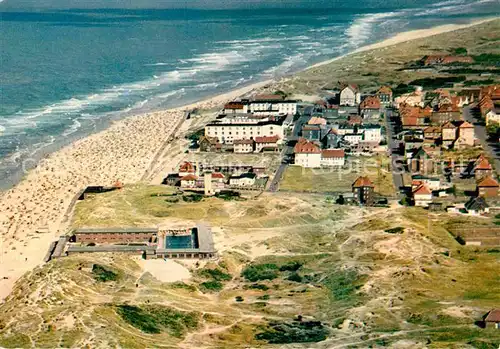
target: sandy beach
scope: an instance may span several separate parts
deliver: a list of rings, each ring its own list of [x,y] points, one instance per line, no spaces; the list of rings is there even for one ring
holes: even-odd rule
[[[29,172],[19,184],[2,194],[0,198],[0,230],[2,237],[0,243],[1,263],[0,282],[0,300],[4,299],[10,292],[16,280],[25,273],[41,264],[51,242],[66,232],[69,226],[72,202],[76,194],[88,185],[111,185],[118,181],[126,184],[138,182],[150,168],[158,153],[164,146],[167,139],[178,124],[183,121],[185,111],[195,108],[208,109],[215,108],[228,101],[270,85],[274,81],[268,80],[226,93],[200,102],[169,110],[131,117],[114,123],[107,129],[80,140],[48,156],[33,170]],[[382,42],[356,50],[356,52],[393,45],[406,41],[469,27],[487,21],[484,20],[465,25],[449,25],[403,33]],[[321,66],[341,58],[340,57],[315,65],[309,68]]]

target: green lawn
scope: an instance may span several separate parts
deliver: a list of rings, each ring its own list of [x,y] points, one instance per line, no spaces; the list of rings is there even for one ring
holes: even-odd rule
[[[375,191],[381,195],[392,196],[395,192],[392,179],[392,174],[387,170],[390,160],[387,156],[380,155],[380,156],[368,158],[360,157],[349,157],[345,167],[341,169],[328,168],[318,169],[303,168],[298,166],[292,166],[288,167],[280,184],[280,190],[287,191],[299,191],[319,193],[332,192],[350,192],[352,184],[359,176],[364,175],[369,177],[375,183]]]

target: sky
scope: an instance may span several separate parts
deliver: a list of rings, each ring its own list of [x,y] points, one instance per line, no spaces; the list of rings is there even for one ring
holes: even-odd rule
[[[373,0],[351,1],[339,0],[0,0],[0,8],[239,8],[272,7],[325,8],[334,7],[343,7],[350,6],[355,8],[360,7],[387,7],[404,5],[408,5],[412,3],[427,2],[420,0]]]

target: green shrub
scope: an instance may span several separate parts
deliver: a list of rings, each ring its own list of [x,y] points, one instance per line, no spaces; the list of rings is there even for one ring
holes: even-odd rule
[[[134,327],[144,332],[154,334],[166,332],[175,337],[182,337],[188,330],[198,328],[199,314],[195,312],[183,312],[167,307],[160,305],[152,305],[143,307],[127,305],[118,305],[116,309],[121,318]]]
[[[272,280],[278,277],[278,265],[269,263],[267,264],[253,264],[246,267],[242,272],[242,276],[249,281],[254,282],[262,280]]]
[[[253,289],[255,289],[265,291],[269,290],[269,287],[265,285],[261,284],[252,284],[248,286],[248,288]]]
[[[342,270],[334,273],[327,277],[322,283],[329,289],[334,300],[340,301],[343,300],[347,300],[351,298],[356,289],[357,284],[359,280],[359,277],[356,271],[352,270]]]
[[[296,271],[301,268],[302,264],[302,263],[295,261],[293,261],[280,266],[279,270],[282,271]]]
[[[405,228],[403,227],[396,227],[394,228],[393,228],[385,230],[386,233],[395,234],[402,234],[404,232]]]
[[[454,54],[459,55],[467,55],[468,52],[466,48],[462,47],[458,47],[460,48],[456,48],[453,50]]]
[[[103,282],[112,281],[116,281],[118,278],[118,274],[110,270],[109,270],[98,264],[94,264],[92,268],[92,273],[94,277],[97,281]]]
[[[262,332],[256,334],[255,338],[259,340],[264,340],[271,344],[301,343],[314,342],[319,342],[325,340],[329,333],[328,329],[318,321],[309,321],[307,322],[294,322],[292,323],[276,322],[269,323],[267,328]]]
[[[287,278],[287,280],[300,283],[303,279],[298,273],[294,272]]]
[[[209,281],[201,283],[200,286],[201,290],[205,292],[217,292],[223,289],[224,285],[220,282],[215,280],[211,281]]]
[[[183,200],[186,202],[199,202],[203,200],[204,196],[199,194],[192,194],[190,195],[186,195],[182,196]]]
[[[232,276],[229,274],[223,272],[222,270],[218,269],[203,269],[200,273],[203,277],[210,278],[217,281],[228,281],[232,280]]]
[[[236,296],[235,299],[236,302],[243,302],[244,301],[243,297],[239,296]]]

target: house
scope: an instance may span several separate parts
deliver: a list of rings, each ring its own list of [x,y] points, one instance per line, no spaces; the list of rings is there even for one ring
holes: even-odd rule
[[[449,122],[444,123],[441,128],[442,130],[442,136],[441,138],[443,147],[450,148],[453,144],[457,138],[458,129],[452,122],[448,121]]]
[[[471,198],[465,205],[465,209],[469,215],[481,215],[487,213],[489,213],[489,207],[486,201],[483,197],[474,197],[476,198]]]
[[[321,166],[326,167],[341,167],[345,165],[345,153],[343,149],[326,149],[321,151]]]
[[[239,175],[235,175],[231,176],[229,180],[229,184],[230,186],[239,187],[250,187],[255,185],[256,175],[255,173],[247,172],[249,173],[244,173]]]
[[[352,145],[354,146],[359,144],[363,139],[363,134],[361,133],[349,133],[344,135],[344,141],[350,145]]]
[[[488,160],[485,158],[483,154],[481,154],[477,159],[475,162],[474,167],[473,169],[476,180],[479,180],[487,177],[492,175],[493,173],[492,167]]]
[[[364,125],[360,127],[359,128],[359,132],[363,132],[363,141],[370,142],[375,142],[380,143],[382,139],[382,130],[381,126],[377,125]]]
[[[205,152],[217,152],[221,150],[222,149],[222,145],[217,137],[213,137],[201,136],[198,143],[200,148],[200,151]]]
[[[188,175],[193,174],[196,172],[196,168],[191,162],[185,161],[180,165],[178,173],[180,177],[183,177]]]
[[[424,134],[424,139],[432,140],[433,142],[434,143],[435,143],[441,139],[442,131],[441,127],[437,126],[430,126],[428,127],[427,127],[423,130]]]
[[[360,114],[363,118],[365,120],[378,120],[381,116],[381,103],[378,97],[376,96],[368,96],[361,102],[360,107]]]
[[[198,176],[191,174],[184,176],[180,179],[181,188],[196,188],[197,186],[198,178],[199,180]]]
[[[474,146],[475,141],[474,130],[474,126],[468,122],[464,121],[459,125],[458,130],[458,137],[457,141],[459,141],[458,143],[463,146]]]
[[[409,162],[410,171],[414,173],[428,173],[432,172],[434,167],[433,165],[433,161],[431,156],[426,149],[420,147],[414,151],[410,159],[409,158]]]
[[[329,149],[333,149],[341,147],[340,146],[340,138],[336,130],[332,128],[328,132],[323,138],[322,141],[323,148]]]
[[[413,175],[412,178],[412,186],[417,188],[420,184],[424,184],[432,191],[441,189],[441,183],[439,178],[435,178],[421,175]]]
[[[410,93],[404,94],[396,98],[394,103],[396,107],[396,108],[400,108],[400,105],[403,104],[414,107],[415,106],[422,107],[423,103],[424,95],[421,88],[420,87],[415,89],[415,91]]]
[[[355,199],[359,204],[368,206],[372,206],[374,201],[374,185],[371,180],[367,177],[362,176],[358,178],[352,185],[352,191],[354,195]]]
[[[383,86],[377,91],[376,95],[379,99],[382,105],[386,106],[392,104],[393,100],[393,93],[391,88],[387,86]]]
[[[304,125],[302,128],[301,133],[302,131],[302,137],[310,141],[315,142],[320,142],[321,138],[321,132],[322,130],[320,125]]]
[[[476,191],[478,196],[483,197],[490,198],[494,198],[498,197],[499,191],[499,184],[493,177],[489,176],[480,180],[477,185]]]
[[[462,118],[462,113],[459,107],[455,105],[449,104],[442,105],[435,111],[433,111],[430,117],[431,124],[436,125],[441,125],[449,121],[460,121]]]
[[[500,329],[500,309],[492,309],[488,314],[484,320],[487,329],[488,328]]]
[[[270,151],[275,151],[273,152],[279,151],[279,147],[278,142],[279,144],[280,138],[276,135],[272,136],[268,136],[256,137],[255,140],[255,152]]]
[[[423,57],[424,58],[420,61],[426,66],[437,65],[444,65],[454,63],[473,63],[474,61],[473,57],[467,56],[455,56],[443,54],[441,55],[431,55]]]
[[[295,164],[303,167],[312,168],[319,168],[321,165],[321,150],[319,146],[314,143],[309,141],[304,138],[300,138],[294,148],[295,158]]]
[[[255,143],[253,139],[239,139],[233,141],[234,148],[234,152],[237,153],[250,153],[254,152],[254,143]]]
[[[425,183],[422,183],[412,190],[413,201],[414,201],[415,206],[424,207],[428,207],[429,205],[432,201],[432,192],[429,188]]]
[[[360,103],[361,95],[359,91],[359,89],[357,85],[348,85],[344,87],[343,87],[340,92],[340,105],[343,106],[356,106]]]

